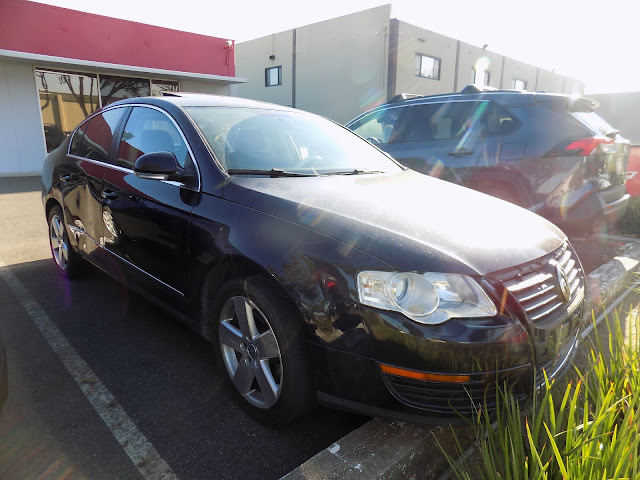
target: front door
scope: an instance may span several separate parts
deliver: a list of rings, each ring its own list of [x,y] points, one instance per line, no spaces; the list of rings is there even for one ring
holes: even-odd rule
[[[193,166],[186,142],[172,119],[164,112],[154,108],[137,106],[132,109],[123,131],[115,164],[105,172],[102,193],[104,197],[102,211],[104,235],[104,247],[116,257],[125,275],[134,279],[144,290],[165,301],[178,305],[184,297],[187,281],[187,274],[190,218],[194,196],[194,190],[198,190],[198,178],[193,173]],[[179,164],[188,172],[183,181],[166,181],[140,178],[134,174],[133,169],[136,160],[144,153],[167,151],[175,154]]]

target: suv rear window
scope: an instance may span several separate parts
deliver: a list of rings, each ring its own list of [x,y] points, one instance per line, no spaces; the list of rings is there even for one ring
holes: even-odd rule
[[[597,113],[593,112],[572,112],[571,114],[592,131],[597,135],[605,135],[616,130],[601,117]]]

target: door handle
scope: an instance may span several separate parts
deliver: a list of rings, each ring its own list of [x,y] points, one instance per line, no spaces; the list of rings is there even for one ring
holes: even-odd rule
[[[470,155],[474,153],[474,150],[462,149],[457,149],[451,152],[448,152],[448,155],[456,157],[460,157]]]
[[[118,196],[116,192],[109,190],[103,190],[101,194],[103,199],[116,199]]]

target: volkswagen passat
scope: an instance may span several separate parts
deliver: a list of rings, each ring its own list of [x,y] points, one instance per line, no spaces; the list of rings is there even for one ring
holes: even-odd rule
[[[235,98],[182,94],[161,97],[129,99],[112,104],[88,117],[46,160],[43,171],[43,198],[53,259],[61,275],[72,277],[86,260],[169,309],[212,343],[220,364],[240,402],[252,415],[270,422],[285,423],[309,411],[316,402],[358,412],[419,421],[445,421],[470,414],[485,396],[490,407],[495,400],[495,382],[506,380],[523,394],[541,384],[542,369],[551,377],[560,374],[575,349],[584,310],[584,278],[580,262],[564,234],[545,219],[507,202],[409,170],[349,130],[318,116],[288,108]]]

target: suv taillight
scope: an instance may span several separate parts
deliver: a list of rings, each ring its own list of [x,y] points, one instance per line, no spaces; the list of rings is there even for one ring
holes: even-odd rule
[[[599,153],[606,148],[605,145],[611,145],[615,143],[613,139],[606,137],[590,137],[578,140],[572,142],[564,148],[565,153],[577,155],[590,155],[595,153]],[[605,148],[600,149],[601,146]]]

